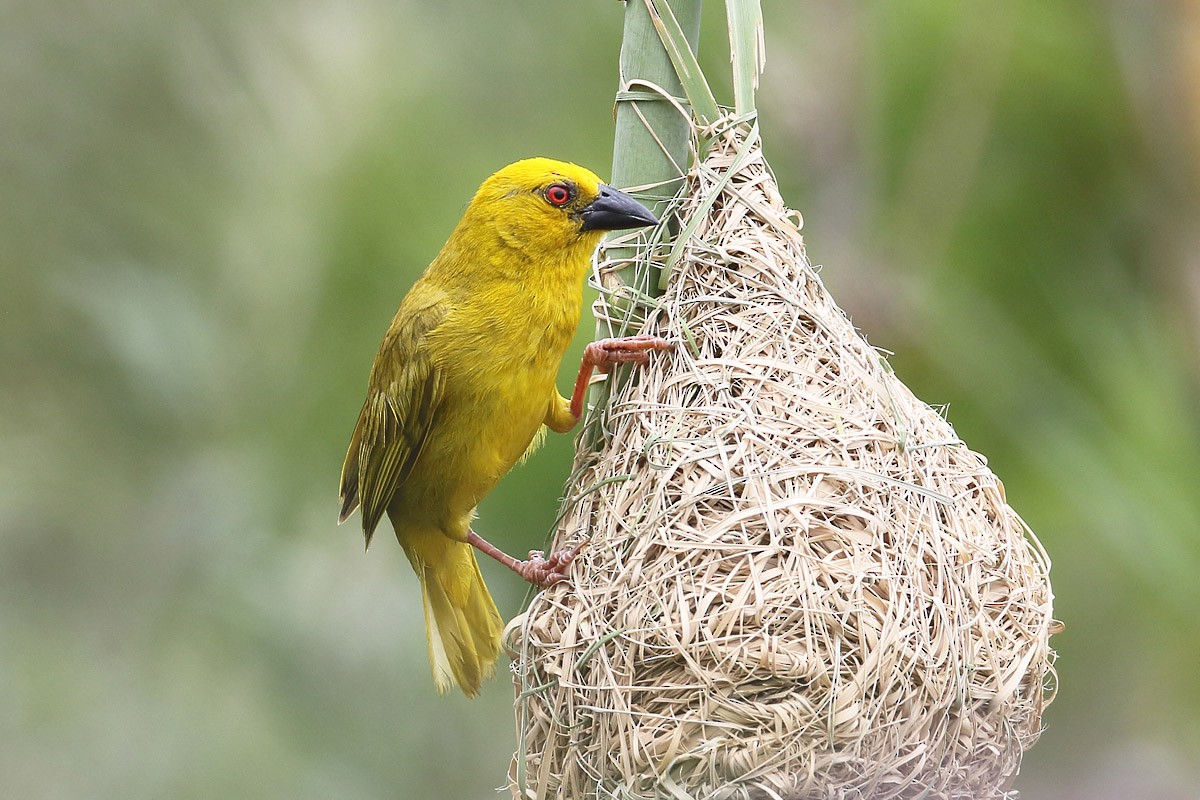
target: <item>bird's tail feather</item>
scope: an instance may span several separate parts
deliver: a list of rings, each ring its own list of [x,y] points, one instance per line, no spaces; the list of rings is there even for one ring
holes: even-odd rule
[[[467,696],[474,696],[479,690],[483,680],[492,675],[499,652],[503,623],[483,580],[471,545],[447,538],[441,532],[405,544],[405,550],[421,582],[430,662],[437,691],[443,693],[456,683]]]

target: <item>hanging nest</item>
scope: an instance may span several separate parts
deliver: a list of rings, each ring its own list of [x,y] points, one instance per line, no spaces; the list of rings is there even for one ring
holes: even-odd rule
[[[785,208],[759,147],[756,129],[741,125],[720,132],[708,157],[691,171],[679,211],[688,235],[666,292],[642,329],[682,344],[616,388],[602,419],[606,440],[600,452],[582,452],[556,538],[556,547],[589,538],[568,582],[538,595],[508,630],[516,680],[519,746],[509,775],[513,798],[673,798],[691,800],[810,798],[1000,798],[1035,740],[1054,685],[1049,560],[1034,535],[1005,501],[1003,485],[941,415],[910,392],[834,303],[805,256],[797,215]]]

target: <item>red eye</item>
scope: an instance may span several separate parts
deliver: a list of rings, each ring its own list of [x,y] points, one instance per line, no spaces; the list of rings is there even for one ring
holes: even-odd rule
[[[562,206],[568,203],[572,199],[573,193],[569,186],[560,183],[549,186],[545,192],[545,196],[548,202],[555,206]]]

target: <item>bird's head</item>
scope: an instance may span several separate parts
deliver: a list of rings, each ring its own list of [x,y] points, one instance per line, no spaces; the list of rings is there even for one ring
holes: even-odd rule
[[[658,220],[651,211],[629,195],[604,184],[593,172],[571,163],[544,158],[530,158],[510,164],[489,177],[480,188],[472,202],[467,215],[492,228],[508,247],[539,254],[565,250],[585,250],[589,256],[604,232],[641,227],[657,224]]]

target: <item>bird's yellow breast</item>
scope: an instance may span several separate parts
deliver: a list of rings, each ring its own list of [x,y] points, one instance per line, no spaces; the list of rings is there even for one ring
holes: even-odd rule
[[[444,398],[417,467],[401,490],[400,506],[424,508],[438,524],[467,515],[496,483],[524,455],[539,432],[551,403],[558,395],[555,382],[559,365],[579,323],[582,303],[582,279],[590,253],[590,247],[579,256],[584,263],[541,264],[541,279],[526,282],[492,281],[458,297],[443,323],[426,337],[429,353],[445,377]],[[420,503],[405,502],[420,497]]]

